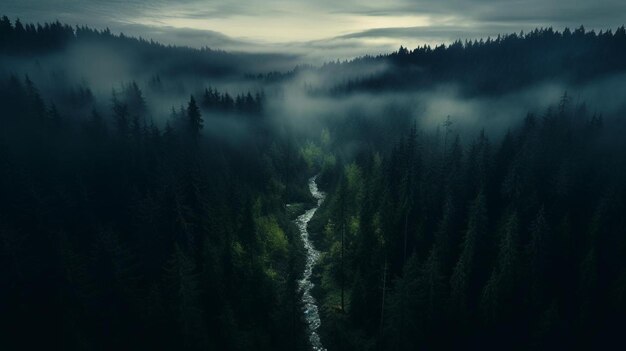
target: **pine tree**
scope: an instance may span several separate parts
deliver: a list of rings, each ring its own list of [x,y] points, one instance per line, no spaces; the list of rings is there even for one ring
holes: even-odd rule
[[[451,306],[455,314],[459,316],[462,322],[464,317],[469,313],[471,308],[470,304],[473,297],[479,271],[481,267],[479,263],[482,259],[484,241],[486,236],[487,224],[486,201],[483,193],[481,191],[472,206],[468,224],[468,228],[465,234],[461,254],[455,267],[450,281],[451,289]]]
[[[395,283],[394,289],[390,295],[389,302],[388,320],[386,322],[386,331],[390,350],[407,350],[416,349],[419,343],[423,341],[425,331],[422,317],[418,321],[418,314],[423,313],[419,308],[425,306],[419,302],[424,302],[428,298],[427,283],[426,279],[422,280],[418,259],[415,255],[411,255],[408,259],[404,266],[402,275]]]
[[[520,261],[519,252],[519,227],[517,214],[513,213],[508,218],[502,230],[496,264],[486,285],[483,290],[481,304],[483,315],[488,323],[495,323],[502,317],[509,317],[504,313],[509,313],[514,306],[506,302],[511,301],[516,301],[514,298],[516,293],[519,276]]]
[[[129,117],[129,113],[127,104],[120,101],[117,96],[117,94],[114,90],[112,93],[112,106],[114,118],[116,124],[118,135],[122,137],[127,137],[129,134],[130,124]]]
[[[548,238],[550,235],[545,213],[543,206],[539,211],[535,219],[531,225],[531,235],[530,242],[527,249],[529,264],[529,269],[528,276],[530,280],[530,295],[531,301],[536,308],[540,308],[544,301],[544,296],[546,292],[546,270],[549,266],[548,245]]]
[[[438,322],[442,315],[443,300],[446,292],[444,278],[441,269],[441,264],[437,248],[433,247],[427,259],[422,266],[420,272],[420,276],[417,288],[419,299],[419,305],[418,310],[426,324],[432,327],[433,323]]]
[[[27,75],[25,78],[25,89],[27,101],[27,115],[40,121],[44,119],[46,112],[45,104],[37,88]]]
[[[201,115],[200,110],[196,103],[195,99],[192,94],[189,101],[186,113],[187,117],[187,125],[188,131],[192,139],[195,141],[199,140],[201,130],[203,129],[203,124],[204,122]]]
[[[206,333],[204,319],[200,301],[201,291],[196,266],[192,259],[176,244],[172,256],[166,266],[166,278],[167,286],[171,294],[173,311],[176,317],[186,349],[202,349],[206,344]]]

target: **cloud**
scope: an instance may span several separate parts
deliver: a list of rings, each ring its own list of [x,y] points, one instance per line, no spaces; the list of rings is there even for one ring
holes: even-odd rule
[[[235,39],[216,31],[187,28],[177,28],[169,26],[155,26],[136,24],[117,24],[116,29],[128,35],[140,36],[144,38],[157,39],[162,42],[193,47],[204,47],[217,48],[232,51],[237,51],[244,47],[251,47],[259,49],[258,45],[251,42]]]
[[[406,27],[378,28],[348,34],[337,37],[339,39],[379,38],[435,38],[442,42],[470,37],[479,36],[510,33],[513,29],[507,26],[493,25],[478,28],[471,26],[428,26]]]
[[[109,27],[114,31],[156,40],[169,44],[179,44],[198,47],[206,46],[237,51],[279,51],[288,50],[316,59],[330,59],[388,52],[401,45],[412,47],[424,44],[448,43],[457,39],[470,39],[551,26],[559,29],[583,25],[589,29],[609,29],[625,24],[626,2],[622,0],[390,0],[383,1],[373,0],[268,0],[261,2],[254,0],[224,1],[210,0],[3,0],[3,12],[12,17],[21,17],[26,21],[43,22],[57,19],[70,24],[88,25],[100,28]]]

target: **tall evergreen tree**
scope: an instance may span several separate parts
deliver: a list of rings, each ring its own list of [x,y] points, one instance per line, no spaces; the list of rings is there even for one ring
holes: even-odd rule
[[[190,137],[196,142],[200,136],[200,133],[203,128],[204,124],[200,111],[200,110],[192,94],[189,101],[186,112],[187,120],[187,126]]]

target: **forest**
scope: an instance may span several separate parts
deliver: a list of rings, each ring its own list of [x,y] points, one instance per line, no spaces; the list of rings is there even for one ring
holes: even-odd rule
[[[396,52],[316,65],[300,64],[294,55],[233,52],[168,45],[98,29],[59,23],[28,24],[4,16],[0,21],[0,347],[4,350],[418,350],[501,349],[520,350],[593,349],[605,345],[624,345],[622,334],[626,327],[626,123],[626,30],[540,29],[438,46],[400,47]],[[311,301],[305,295],[303,285],[310,287]],[[302,277],[310,263],[312,275]]]

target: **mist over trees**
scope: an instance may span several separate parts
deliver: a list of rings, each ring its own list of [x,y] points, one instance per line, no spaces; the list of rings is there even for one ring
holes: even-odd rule
[[[304,269],[305,251],[293,219],[316,204],[306,183],[314,174],[326,198],[309,225],[310,236],[322,257],[313,272],[314,295],[321,317],[320,338],[327,350],[502,349],[590,349],[605,344],[619,345],[626,322],[626,187],[625,117],[626,31],[544,30],[411,50],[403,47],[391,54],[312,66],[295,66],[295,57],[275,54],[235,54],[214,50],[176,47],[83,27],[74,28],[60,23],[28,24],[2,17],[0,25],[0,340],[3,349],[309,350],[298,282]],[[76,63],[77,56],[107,67],[103,72]],[[439,113],[454,105],[458,114]],[[454,95],[439,87],[455,85]],[[553,82],[557,89],[541,88]]]
[[[548,81],[559,81],[570,84],[579,84],[599,77],[623,72],[626,67],[626,30],[623,26],[614,30],[588,31],[582,26],[573,30],[558,31],[551,28],[536,29],[527,33],[502,34],[494,38],[462,41],[458,40],[451,44],[443,44],[435,46],[425,45],[410,49],[401,46],[396,52],[375,56],[364,56],[348,61],[331,61],[319,67],[302,66],[283,74],[270,73],[262,77],[268,80],[286,80],[303,71],[310,71],[322,77],[340,77],[340,79],[321,80],[322,84],[313,84],[309,88],[314,94],[345,95],[356,92],[370,92],[374,93],[430,90],[442,84],[459,84],[464,95],[475,96],[486,94],[499,95]]]

